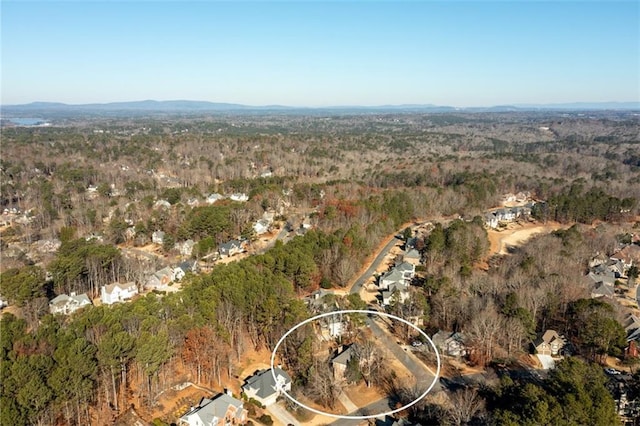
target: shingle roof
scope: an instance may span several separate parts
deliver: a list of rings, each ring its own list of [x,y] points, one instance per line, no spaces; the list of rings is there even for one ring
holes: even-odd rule
[[[261,398],[267,398],[277,392],[277,387],[270,369],[266,369],[251,377],[247,381],[246,387],[254,389],[257,389],[256,395]],[[282,376],[285,380],[285,383],[291,382],[291,378],[285,371],[277,367],[274,370],[276,377]]]

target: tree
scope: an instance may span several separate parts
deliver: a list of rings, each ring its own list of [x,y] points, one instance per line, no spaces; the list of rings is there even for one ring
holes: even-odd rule
[[[30,301],[46,295],[45,282],[45,274],[41,267],[37,266],[27,266],[19,269],[15,268],[6,271],[0,275],[0,293],[9,299],[9,301],[19,306],[23,306]]]
[[[483,412],[485,403],[481,396],[480,396],[475,388],[466,387],[453,392],[450,396],[450,404],[447,408],[448,417],[453,425],[460,426],[470,424],[472,420]]]
[[[626,334],[623,328],[615,318],[615,313],[612,306],[597,299],[579,299],[569,305],[570,327],[571,334],[580,349],[589,356],[592,360],[602,362],[608,354],[615,355],[620,355],[626,345]]]

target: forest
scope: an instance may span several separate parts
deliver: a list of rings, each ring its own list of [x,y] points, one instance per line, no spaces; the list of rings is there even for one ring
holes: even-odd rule
[[[592,299],[585,277],[596,255],[611,256],[622,247],[637,244],[640,171],[637,161],[640,125],[631,113],[582,115],[541,113],[378,114],[319,116],[207,116],[121,119],[79,118],[48,127],[2,127],[3,153],[0,165],[2,207],[0,293],[7,302],[0,325],[0,424],[112,424],[133,405],[152,407],[165,389],[187,380],[221,391],[225,382],[237,379],[237,367],[247,349],[272,349],[287,329],[312,315],[301,299],[317,289],[345,289],[388,236],[412,237],[411,225],[429,220],[429,233],[416,236],[414,243],[422,258],[412,284],[410,301],[389,305],[388,312],[409,318],[419,315],[429,336],[440,330],[463,331],[472,349],[467,362],[479,368],[520,368],[538,334],[552,328],[569,338],[575,352],[539,381],[502,377],[497,385],[446,391],[445,399],[428,398],[403,416],[428,424],[587,424],[611,425],[619,421],[601,366],[608,357],[620,357],[633,366],[639,360],[625,358],[626,333],[622,323],[628,311],[612,300]],[[126,303],[88,307],[68,316],[49,314],[49,302],[59,294],[83,293],[97,299],[101,287],[114,282],[135,282],[142,291],[147,274],[189,258],[201,263],[223,243],[235,238],[258,244],[252,223],[272,211],[279,231],[289,225],[297,229],[304,218],[312,228],[245,257],[184,276],[178,292],[149,291]],[[527,191],[535,202],[531,221],[557,224],[559,230],[536,236],[504,255],[492,254],[483,214],[500,205],[503,194]],[[320,386],[311,357],[292,357],[289,364],[299,378],[297,386]],[[208,204],[208,194],[247,193],[248,202],[225,199]],[[149,247],[158,230],[166,237],[152,254],[133,256]],[[188,239],[196,244],[188,257],[175,247]],[[362,301],[352,297],[338,302],[345,307],[361,306]],[[615,285],[632,285],[635,277],[630,272]],[[640,374],[634,374],[629,388],[640,389]],[[304,335],[291,353],[305,350]],[[169,425],[175,418],[157,419]]]

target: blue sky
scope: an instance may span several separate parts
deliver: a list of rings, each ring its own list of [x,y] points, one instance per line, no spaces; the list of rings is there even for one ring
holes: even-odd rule
[[[411,1],[407,2],[355,1],[224,2],[216,1],[11,1],[1,0],[1,103],[6,105],[36,101],[83,103],[153,99],[160,100],[183,99],[262,105],[274,104],[300,106],[415,104],[470,106],[533,103],[640,101],[640,3],[635,1]]]

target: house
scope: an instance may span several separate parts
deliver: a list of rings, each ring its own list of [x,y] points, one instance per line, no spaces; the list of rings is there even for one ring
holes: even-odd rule
[[[345,379],[345,374],[348,363],[355,354],[354,346],[350,346],[336,355],[331,361],[331,363],[334,375],[334,379],[339,380]]]
[[[193,251],[193,249],[196,243],[193,240],[189,239],[183,242],[177,243],[176,243],[175,247],[182,256],[191,256]]]
[[[256,235],[260,235],[264,234],[268,232],[271,224],[268,220],[265,219],[261,219],[259,220],[253,224],[253,229]]]
[[[244,202],[248,201],[249,197],[246,194],[242,193],[233,193],[235,194],[231,194],[229,198],[233,201],[240,202]]]
[[[153,243],[162,245],[164,240],[165,234],[163,231],[159,230],[158,230],[152,233],[152,241]]]
[[[408,251],[416,248],[418,242],[418,238],[416,237],[411,237],[407,239],[405,243],[405,249]]]
[[[292,381],[290,377],[285,371],[277,367],[273,371],[273,375],[271,369],[267,369],[259,371],[254,375],[247,379],[245,385],[241,388],[248,398],[254,398],[262,404],[268,406],[275,403],[282,390],[286,391],[290,391]],[[274,373],[276,381],[274,380]]]
[[[468,354],[467,348],[465,342],[465,337],[462,333],[458,332],[439,331],[433,335],[431,339],[434,345],[445,355],[455,357],[462,357]]]
[[[209,204],[213,204],[216,202],[225,198],[224,196],[218,193],[213,193],[208,196],[207,195],[206,202]]]
[[[130,299],[135,295],[138,294],[138,290],[137,286],[135,282],[119,283],[116,282],[105,286],[101,286],[101,294],[100,299],[102,303],[108,305],[112,304]]]
[[[175,274],[174,269],[169,267],[165,267],[157,271],[148,278],[146,283],[145,283],[144,287],[148,289],[162,289],[167,287],[171,283],[175,280]]]
[[[178,420],[178,425],[191,426],[220,426],[243,425],[247,422],[247,412],[243,406],[243,402],[226,394],[221,394],[212,399],[203,398],[197,406],[192,408]]]
[[[393,303],[393,302],[404,303],[410,296],[409,290],[407,286],[401,283],[394,283],[390,284],[387,290],[382,291],[382,305],[387,306]]]
[[[417,249],[411,249],[410,250],[406,252],[403,256],[403,261],[412,265],[416,266],[420,264],[421,256]],[[414,267],[414,271],[415,273],[415,269]]]
[[[403,272],[397,270],[397,269],[393,269],[379,277],[379,281],[378,288],[381,290],[387,290],[391,284],[397,283],[405,285],[405,280]]]
[[[183,276],[187,273],[191,272],[192,273],[197,273],[199,269],[198,264],[198,262],[194,260],[185,260],[177,265],[177,268],[180,268],[183,272]]]
[[[62,294],[56,297],[49,302],[49,306],[51,314],[58,314],[69,315],[82,308],[93,304],[85,293],[78,295],[73,291],[70,295]]]
[[[600,283],[595,284],[590,293],[591,298],[596,298],[603,297],[614,298],[615,294],[614,286],[603,282],[598,282]]]
[[[308,296],[303,299],[312,312],[325,312],[331,307],[338,307],[337,301],[335,299],[335,294],[333,291],[327,290],[321,288],[315,291]]]
[[[415,265],[408,262],[403,262],[398,265],[395,266],[394,269],[402,273],[403,279],[404,279],[406,284],[409,284],[412,279],[414,278],[415,274]]]
[[[154,207],[155,208],[169,209],[171,208],[171,204],[166,200],[165,200],[162,199],[155,202]]]
[[[219,253],[221,258],[224,258],[232,256],[236,254],[244,252],[244,248],[242,246],[242,242],[238,240],[231,240],[231,241],[224,243],[219,246]]]
[[[535,351],[538,355],[557,356],[563,356],[567,343],[567,342],[564,336],[560,336],[556,331],[549,329],[533,343]]]
[[[640,318],[633,313],[629,313],[625,318],[622,323],[622,325],[624,328],[627,336],[626,339],[627,342],[636,341],[640,341]]]
[[[341,336],[345,331],[345,321],[340,313],[335,315],[330,315],[326,317],[322,318],[321,331],[322,336],[326,340],[330,340],[337,337]]]
[[[626,270],[635,264],[636,265],[640,265],[640,246],[635,244],[630,244],[611,256],[611,259],[621,261],[623,265],[625,270]]]
[[[485,224],[488,228],[494,229],[498,227],[499,223],[498,219],[494,213],[487,213],[484,218]]]

